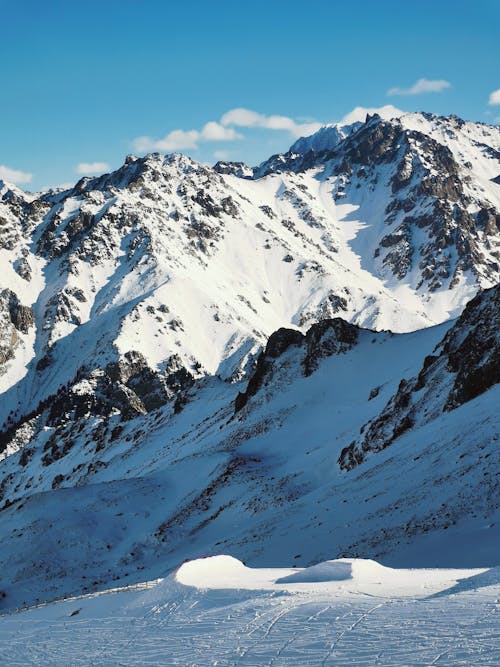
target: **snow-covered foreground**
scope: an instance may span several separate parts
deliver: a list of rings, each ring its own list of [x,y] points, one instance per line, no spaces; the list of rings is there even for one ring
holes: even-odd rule
[[[225,665],[498,665],[500,661],[500,627],[497,614],[500,609],[500,568],[485,570],[393,570],[370,560],[348,559],[330,561],[304,569],[251,569],[229,556],[218,556],[185,563],[175,574],[158,581],[107,594],[72,599],[0,617],[0,664],[17,665]]]

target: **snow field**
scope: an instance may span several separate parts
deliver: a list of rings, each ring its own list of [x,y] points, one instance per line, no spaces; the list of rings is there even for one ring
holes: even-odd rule
[[[14,666],[105,666],[132,665],[235,666],[342,665],[446,666],[497,665],[500,658],[500,630],[498,623],[500,580],[497,571],[437,570],[392,570],[375,562],[350,559],[331,561],[301,570],[287,569],[252,570],[230,556],[218,556],[186,563],[175,573],[145,591],[130,589],[110,594],[63,601],[0,618],[0,662]],[[301,583],[277,583],[281,579],[295,575]]]

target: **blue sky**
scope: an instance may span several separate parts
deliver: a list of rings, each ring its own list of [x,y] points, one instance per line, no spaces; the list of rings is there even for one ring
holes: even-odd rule
[[[496,0],[343,1],[254,0],[250,2],[142,0],[64,0],[0,0],[0,111],[0,169],[22,172],[12,178],[30,190],[77,180],[80,172],[119,167],[127,153],[175,147],[202,161],[213,162],[220,156],[255,164],[275,152],[287,149],[297,134],[319,123],[338,121],[355,106],[378,107],[389,103],[405,110],[424,110],[488,122],[499,122],[500,94],[489,97],[500,88],[500,2]],[[257,115],[229,114],[234,108],[254,111]]]

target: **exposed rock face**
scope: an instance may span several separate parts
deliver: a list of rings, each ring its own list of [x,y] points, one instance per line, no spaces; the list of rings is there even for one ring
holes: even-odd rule
[[[107,366],[106,373],[114,383],[118,383],[125,386],[136,394],[142,403],[146,412],[156,409],[174,398],[177,394],[190,388],[194,381],[193,375],[182,365],[182,361],[178,355],[173,355],[166,366],[164,374],[160,374],[150,368],[144,356],[140,352],[133,351],[125,353],[123,360]]]
[[[304,375],[308,376],[316,369],[321,359],[336,354],[342,354],[351,349],[356,342],[358,337],[359,327],[351,324],[340,318],[334,318],[321,321],[311,327],[307,332],[305,338],[306,353],[303,359],[302,363],[304,370]]]
[[[28,334],[34,323],[33,311],[31,307],[22,305],[14,292],[9,289],[4,289],[0,291],[0,374],[2,365],[14,357],[16,349],[21,342],[21,338],[20,334]]]
[[[482,145],[464,122],[452,116],[446,119],[438,119],[430,114],[423,114],[417,121],[409,115],[386,122],[376,115],[367,119],[366,123],[337,129],[337,133],[330,141],[320,140],[321,130],[316,145],[314,139],[300,140],[286,154],[274,156],[256,170],[256,176],[289,171],[303,173],[315,166],[337,176],[336,199],[356,200],[356,189],[363,192],[390,189],[391,196],[381,216],[381,233],[374,240],[374,257],[381,273],[403,280],[408,278],[412,272],[420,277],[414,282],[417,289],[424,287],[432,291],[454,286],[470,271],[486,286],[497,283],[500,258],[499,213],[492,200],[487,204],[487,192],[479,193],[470,187],[474,177],[471,163],[465,159],[457,141],[460,133],[465,133],[471,149],[489,156],[493,163],[498,160],[499,136],[494,139],[496,148]],[[440,131],[433,136],[431,131],[441,123]]]
[[[226,175],[232,175],[236,176],[240,178],[245,178],[249,179],[253,178],[254,173],[254,169],[248,166],[242,162],[232,162],[218,161],[214,166],[214,170],[218,173]]]
[[[363,462],[368,454],[386,448],[408,429],[420,426],[431,421],[441,413],[453,410],[480,395],[500,381],[500,284],[477,295],[466,307],[463,313],[447,333],[432,355],[427,356],[417,377],[401,381],[397,393],[391,398],[378,417],[374,419],[363,427],[361,437],[343,449],[338,462],[342,469],[349,470]]]
[[[264,351],[259,355],[254,373],[250,378],[246,391],[238,394],[235,400],[235,412],[239,411],[247,404],[248,400],[258,392],[260,388],[272,378],[276,362],[291,346],[301,348],[299,354],[301,367],[303,375],[307,376],[314,372],[322,358],[336,354],[343,354],[356,343],[359,328],[339,318],[322,321],[314,325],[303,335],[300,331],[282,328],[271,335]]]
[[[500,287],[497,286],[475,297],[466,307],[462,315],[444,339],[442,354],[448,357],[447,370],[455,375],[453,385],[447,397],[444,409],[449,411],[481,394],[500,381]],[[419,380],[425,383],[425,377]]]
[[[0,301],[7,304],[9,316],[12,323],[17,330],[25,334],[26,334],[34,323],[33,311],[31,307],[22,305],[15,293],[8,289],[0,291]]]
[[[249,381],[245,392],[240,392],[235,399],[235,412],[237,412],[245,406],[251,396],[255,395],[266,380],[272,376],[273,360],[279,357],[291,346],[302,346],[304,338],[302,333],[296,330],[282,328],[272,334],[269,339],[265,349],[259,356],[257,360],[256,368]]]
[[[0,180],[0,249],[13,250],[21,241],[26,228],[20,221],[23,221],[30,207],[28,199],[24,192],[13,186],[7,184]]]
[[[109,420],[116,426],[122,421],[128,421],[157,409],[184,396],[194,383],[194,376],[183,366],[180,357],[172,356],[163,373],[151,369],[143,355],[136,351],[129,351],[119,361],[108,364],[105,368],[89,370],[82,366],[73,381],[40,403],[33,411],[7,427],[0,434],[0,453],[7,449],[20,448],[27,444],[22,435],[27,433],[29,439],[34,437],[46,427],[53,429],[51,443],[66,443],[62,447],[58,444],[51,445],[50,454],[44,458],[45,466],[66,455],[72,447],[73,438],[72,433],[80,432],[87,420],[101,417]],[[25,427],[29,422],[34,426],[27,432]]]
[[[31,267],[28,261],[25,257],[22,257],[14,262],[13,267],[16,272],[20,277],[29,282],[32,276],[32,272]]]

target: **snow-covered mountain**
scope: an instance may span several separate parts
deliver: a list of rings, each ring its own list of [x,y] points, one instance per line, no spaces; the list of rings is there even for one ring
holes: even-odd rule
[[[499,541],[494,528],[499,505],[494,491],[495,403],[498,399],[498,295],[500,224],[500,128],[423,114],[388,115],[325,128],[254,169],[227,163],[210,168],[181,155],[129,157],[118,171],[95,178],[82,178],[73,188],[30,195],[0,183],[0,425],[0,501],[2,505],[2,569],[7,579],[5,604],[12,606],[159,575],[182,560],[223,550],[255,564],[307,564],[340,555],[382,558],[392,564],[489,565]],[[462,544],[466,537],[483,546],[479,563]],[[453,544],[461,544],[460,562],[448,563]],[[482,290],[457,321],[453,321],[478,290]]]

